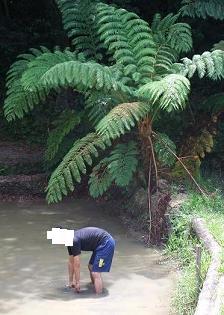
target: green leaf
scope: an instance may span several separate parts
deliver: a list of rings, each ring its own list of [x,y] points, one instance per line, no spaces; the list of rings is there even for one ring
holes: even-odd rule
[[[156,156],[156,157],[163,166],[170,166],[174,165],[176,160],[174,155],[169,151],[172,150],[176,155],[176,146],[175,144],[166,134],[162,133],[157,133],[157,136],[155,137],[154,144],[154,149]]]
[[[155,81],[144,85],[140,88],[138,92],[141,97],[150,102],[169,112],[182,109],[186,106],[186,103],[190,89],[190,83],[188,79],[180,75],[172,74],[165,77],[159,81]]]
[[[67,195],[69,191],[74,191],[74,182],[80,182],[81,175],[86,173],[87,167],[92,162],[89,158],[87,164],[85,157],[88,156],[93,158],[98,156],[98,150],[104,150],[107,146],[112,144],[109,141],[93,133],[89,133],[86,137],[79,139],[75,142],[70,150],[65,156],[63,160],[52,174],[49,181],[47,189],[47,199],[49,203],[61,201],[62,195]]]
[[[68,135],[74,128],[76,126],[81,123],[81,117],[79,113],[77,113],[73,110],[64,110],[60,115],[56,121],[54,121],[54,125],[56,126],[50,133],[47,142],[47,149],[45,155],[45,159],[48,161],[52,160],[55,156],[59,149],[59,147],[66,135]]]
[[[94,167],[89,180],[89,191],[91,196],[95,198],[102,196],[104,192],[106,192],[111,185],[113,181],[113,179],[110,172],[108,168],[108,159],[103,159],[98,165]]]
[[[118,105],[114,108],[100,121],[96,127],[97,133],[106,137],[107,138],[115,139],[128,131],[135,126],[136,122],[140,121],[147,113],[150,109],[148,105],[144,103],[136,102],[131,103],[124,103]]]
[[[110,172],[112,178],[115,182],[117,186],[124,187],[128,185],[132,179],[135,172],[137,168],[138,160],[138,151],[137,144],[133,141],[131,141],[126,144],[118,144],[111,153],[109,158],[108,159],[109,165],[108,163],[108,168]]]

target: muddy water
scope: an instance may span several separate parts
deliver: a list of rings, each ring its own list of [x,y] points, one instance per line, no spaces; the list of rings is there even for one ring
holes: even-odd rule
[[[64,315],[76,313],[82,315],[137,315],[165,315],[169,314],[171,298],[175,284],[175,277],[166,265],[157,264],[161,253],[152,249],[145,248],[142,244],[131,237],[126,230],[119,222],[116,217],[110,216],[102,210],[94,203],[89,201],[80,200],[75,202],[68,202],[48,207],[43,201],[37,204],[21,203],[0,203],[0,314],[19,315],[52,315],[57,314]],[[64,245],[51,245],[50,241],[46,239],[46,231],[59,223],[75,228],[80,228],[86,226],[99,226],[109,231],[115,238],[117,245],[111,273],[103,275],[105,291],[101,297],[95,297],[88,276],[87,267],[90,253],[81,253],[81,271],[82,291],[79,295],[64,288],[67,281],[67,251]]]

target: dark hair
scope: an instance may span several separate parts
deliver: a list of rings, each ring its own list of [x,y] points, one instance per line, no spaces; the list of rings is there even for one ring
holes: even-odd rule
[[[69,229],[66,227],[61,225],[57,225],[56,227],[55,225],[55,228],[64,229]]]

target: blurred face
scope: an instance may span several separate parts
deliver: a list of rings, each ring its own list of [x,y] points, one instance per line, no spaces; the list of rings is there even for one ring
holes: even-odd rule
[[[52,230],[48,231],[47,232],[47,239],[51,239],[52,240],[52,244],[61,244],[67,246],[72,246],[73,244],[74,231],[72,230],[56,228],[52,228]]]

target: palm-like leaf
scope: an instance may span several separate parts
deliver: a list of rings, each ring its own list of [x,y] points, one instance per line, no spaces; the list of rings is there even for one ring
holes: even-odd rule
[[[59,147],[63,140],[65,136],[69,134],[74,128],[77,125],[81,122],[81,118],[80,115],[73,110],[66,110],[62,112],[58,118],[54,123],[55,127],[50,133],[47,142],[47,149],[45,155],[45,159],[48,161],[52,160],[55,156],[58,151]]]
[[[143,86],[139,90],[139,95],[153,104],[157,104],[160,108],[170,112],[173,110],[177,110],[182,109],[185,107],[188,96],[190,89],[190,83],[188,79],[181,75],[171,74],[162,79],[162,80],[149,83]]]
[[[106,192],[113,182],[113,179],[111,175],[110,171],[108,167],[108,159],[106,158],[102,160],[101,160],[99,164],[93,168],[91,175],[90,173],[89,186],[89,191],[91,196],[95,198],[101,196]]]
[[[125,144],[119,144],[111,151],[110,156],[101,160],[99,164],[95,167],[94,167],[89,180],[89,187],[90,193],[93,197],[97,197],[101,196],[108,189],[114,181],[117,186],[124,187],[128,185],[132,179],[137,167],[138,161],[138,151],[137,144],[132,141]]]
[[[88,116],[90,121],[95,128],[100,121],[100,120],[104,118],[118,103],[118,101],[112,96],[101,93],[103,92],[97,91],[92,91],[86,95],[86,103],[85,101],[87,112],[88,110]]]
[[[94,133],[90,133],[85,137],[76,141],[73,146],[70,150],[65,156],[63,160],[52,174],[49,181],[47,189],[47,198],[48,202],[56,202],[62,200],[62,196],[68,194],[68,191],[74,191],[74,181],[79,182],[81,181],[81,175],[86,173],[87,167],[88,165],[91,166],[93,162],[93,158],[98,157],[98,150],[105,150],[106,146],[111,144],[109,140],[105,140]]]
[[[8,88],[7,95],[4,106],[4,110],[7,120],[12,120],[16,118],[22,118],[24,114],[33,109],[35,105],[45,101],[49,92],[45,85],[40,80],[44,73],[46,73],[50,68],[63,61],[73,60],[79,57],[68,50],[62,52],[57,50],[52,53],[44,47],[39,50],[31,49],[32,54],[28,54],[20,55],[18,60],[11,67],[7,76],[7,86]]]
[[[92,59],[97,60],[101,60],[102,56],[100,52],[101,47],[98,32],[97,34],[96,17],[96,0],[75,0],[77,1],[69,0],[56,0],[58,6],[60,11],[61,11],[64,28],[67,32],[68,37],[71,39],[71,43],[75,50],[76,51],[84,53],[86,57]]]
[[[43,89],[37,96],[35,93],[29,93],[25,91],[22,85],[21,79],[24,72],[28,70],[29,63],[36,59],[39,56],[50,51],[46,48],[42,46],[39,50],[35,49],[30,49],[30,54],[23,54],[18,56],[18,60],[14,63],[12,65],[9,70],[7,74],[7,84],[6,82],[7,92],[6,97],[4,105],[4,112],[7,120],[10,121],[16,118],[21,118],[30,110],[37,104],[38,104],[40,100],[43,101],[46,99],[46,93]]]
[[[112,178],[115,182],[117,186],[124,187],[128,185],[132,179],[133,176],[136,170],[138,162],[138,149],[136,143],[132,141],[131,141],[126,144],[118,144],[111,153],[110,157],[108,159],[109,164],[108,167],[109,170]]]
[[[176,160],[175,156],[171,153],[171,151],[176,154],[176,146],[175,144],[166,134],[162,133],[157,133],[157,136],[154,141],[154,148],[156,155],[156,156],[160,163],[164,166],[171,166],[175,164]]]
[[[184,58],[182,59],[182,63],[178,63],[174,64],[174,69],[176,69],[176,72],[181,74],[190,78],[196,73],[198,73],[199,78],[202,78],[206,76],[210,78],[211,79],[216,80],[224,77],[224,51],[220,50],[215,50],[211,52],[205,52],[201,55],[194,55],[192,59],[192,60],[188,58]]]
[[[124,134],[128,131],[133,127],[134,127],[136,123],[146,115],[150,108],[147,104],[139,102],[134,102],[132,103],[124,103],[118,105],[114,108],[100,121],[96,127],[97,133],[104,136],[108,138],[114,139]]]
[[[200,17],[205,19],[207,16],[214,17],[212,18],[223,20],[224,18],[224,13],[223,15],[224,8],[224,4],[223,0],[193,0],[195,1],[189,0],[183,0],[182,2],[183,6],[180,11],[184,16],[196,17]]]
[[[89,90],[94,89],[103,91],[107,92],[112,90],[115,91],[123,91],[128,93],[129,89],[114,78],[113,73],[109,67],[100,65],[100,64],[93,62],[88,62],[84,63],[77,61],[69,61],[67,62],[59,63],[50,69],[42,76],[41,81],[49,90],[54,89],[62,88],[71,87],[81,92],[85,92]]]
[[[168,46],[178,53],[191,51],[192,47],[192,39],[191,28],[189,24],[183,23],[176,23],[179,17],[179,14],[175,15],[169,14],[162,19],[160,14],[156,14],[153,19],[152,26],[152,30],[154,38],[158,46],[164,45]]]

